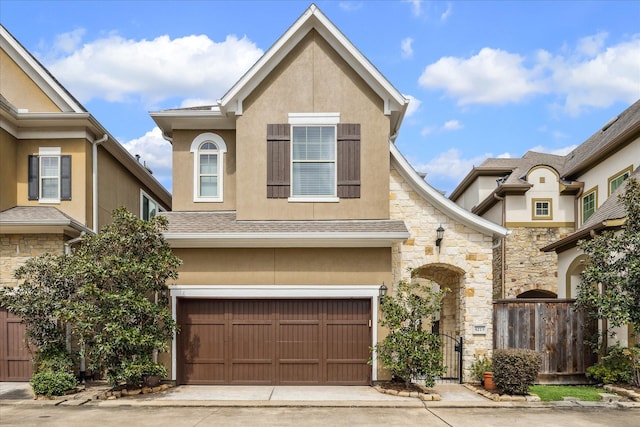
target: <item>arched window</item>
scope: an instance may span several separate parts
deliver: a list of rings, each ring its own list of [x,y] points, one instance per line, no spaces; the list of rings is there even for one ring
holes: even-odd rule
[[[194,155],[194,202],[223,202],[223,179],[224,175],[223,166],[223,155],[227,149],[223,139],[219,135],[212,133],[204,133],[195,138],[191,146],[191,151]]]

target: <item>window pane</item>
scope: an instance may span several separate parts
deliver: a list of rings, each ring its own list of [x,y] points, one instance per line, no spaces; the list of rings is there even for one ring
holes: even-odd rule
[[[215,150],[217,149],[216,145],[210,142],[205,142],[205,143],[201,145],[200,150]]]
[[[58,178],[42,178],[42,198],[47,199],[59,199],[58,188]]]
[[[59,161],[58,163],[58,157],[41,157],[41,175],[49,177],[55,177],[59,175],[58,170]]]
[[[587,220],[595,211],[595,193],[590,193],[583,198],[583,222]]]
[[[297,126],[293,128],[293,160],[334,160],[335,156],[335,127],[322,127],[318,126],[308,127],[301,127]]]
[[[536,206],[535,213],[536,216],[549,216],[549,206],[547,202],[536,202]]]
[[[147,220],[149,219],[149,200],[147,197],[143,196],[142,199],[142,219]]]
[[[292,192],[293,196],[333,196],[335,192],[335,163],[293,163],[293,187]]]
[[[200,174],[217,174],[217,154],[200,154]]]
[[[200,196],[205,197],[213,197],[217,196],[217,176],[201,176],[200,179]]]
[[[627,172],[622,175],[618,177],[611,181],[610,188],[610,193],[613,193],[629,176],[629,172]]]

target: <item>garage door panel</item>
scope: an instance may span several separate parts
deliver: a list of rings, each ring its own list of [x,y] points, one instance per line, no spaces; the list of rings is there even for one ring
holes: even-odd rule
[[[241,361],[232,363],[231,374],[231,384],[272,384],[274,376],[274,368],[272,359],[268,359],[266,360],[255,360],[243,362]]]
[[[231,348],[232,348],[231,354],[232,362],[234,362],[238,359],[270,359],[273,352],[272,323],[262,324],[250,324],[232,324]]]
[[[320,326],[317,322],[316,324],[308,324],[296,325],[292,324],[284,325],[280,325],[279,331],[278,352],[278,358],[283,359],[303,360],[306,359],[316,359],[321,350],[320,343]]]
[[[342,385],[368,385],[369,383],[370,367],[366,364],[341,361],[335,362],[327,362],[327,384]]]
[[[226,384],[225,375],[225,366],[224,361],[217,363],[202,361],[192,363],[186,363],[182,365],[182,374],[185,384],[199,384],[203,385],[210,384]]]
[[[299,385],[304,384],[309,385],[321,383],[320,359],[316,359],[315,361],[312,360],[302,363],[295,361],[289,361],[281,360],[279,365],[280,373],[280,384],[287,385]]]
[[[367,324],[343,325],[327,325],[327,359],[353,359],[360,360],[369,358],[370,329]]]
[[[199,324],[195,325],[182,325],[180,335],[183,349],[185,362],[203,361],[210,359],[215,359],[224,360],[224,338],[226,328],[224,324],[204,325],[206,324]]]

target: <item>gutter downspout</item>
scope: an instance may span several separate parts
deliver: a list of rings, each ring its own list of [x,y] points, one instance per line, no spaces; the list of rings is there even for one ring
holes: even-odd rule
[[[94,140],[91,144],[92,144],[92,188],[93,197],[92,204],[93,202],[92,211],[92,228],[95,234],[98,232],[98,172],[97,149],[98,145],[102,144],[108,140],[108,135],[104,133],[103,137],[98,140]]]
[[[505,264],[506,242],[506,235],[501,240],[501,270],[500,289],[501,299],[505,299]],[[493,195],[495,199],[501,202],[502,218],[502,226],[506,228],[506,202],[504,197],[499,196],[494,191]]]

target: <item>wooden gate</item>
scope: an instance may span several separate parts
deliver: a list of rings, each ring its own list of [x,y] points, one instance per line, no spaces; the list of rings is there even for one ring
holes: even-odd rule
[[[25,344],[25,325],[21,323],[20,318],[10,313],[5,308],[0,308],[0,381],[28,381],[32,374],[32,365],[31,356]]]
[[[589,339],[597,329],[596,321],[588,321],[586,315],[575,308],[575,300],[563,299],[520,299],[516,300],[501,300],[494,302],[494,349],[518,348],[531,349],[540,353],[542,357],[542,364],[538,380],[542,383],[568,383],[585,382],[586,368],[596,363],[597,357],[584,341]]]

